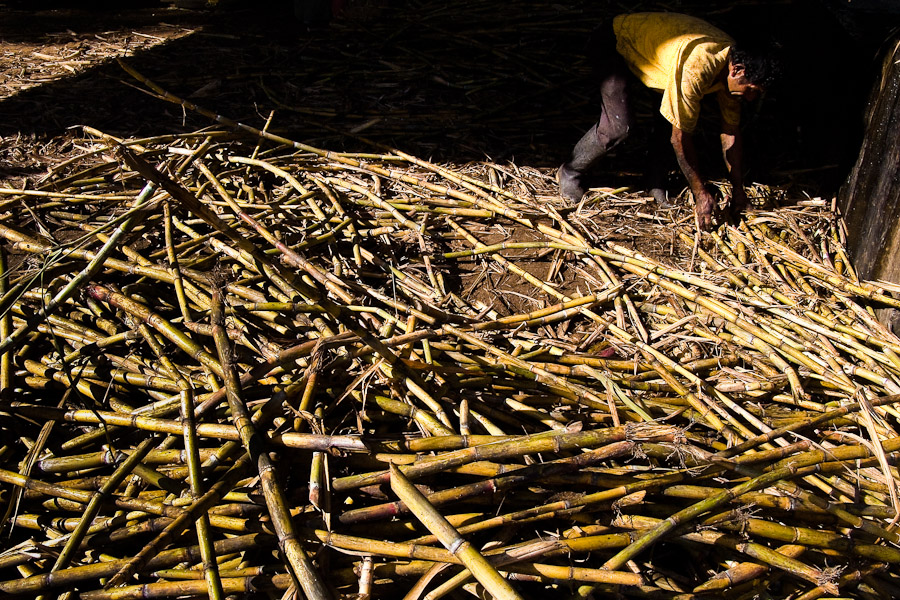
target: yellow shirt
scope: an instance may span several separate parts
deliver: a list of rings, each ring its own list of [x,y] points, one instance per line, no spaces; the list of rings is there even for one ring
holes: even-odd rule
[[[734,42],[730,36],[701,19],[682,14],[651,12],[620,15],[613,20],[613,29],[617,39],[617,49],[633,72],[646,86],[663,92],[660,112],[667,121],[686,132],[692,132],[696,127],[700,112],[700,102],[704,95],[716,92],[723,121],[736,126],[740,118],[740,101],[729,95],[725,85],[716,79],[723,69],[727,69],[729,51]]]

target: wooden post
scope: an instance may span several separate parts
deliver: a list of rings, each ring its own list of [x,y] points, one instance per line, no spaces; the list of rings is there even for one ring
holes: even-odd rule
[[[847,222],[849,248],[854,265],[860,277],[872,280],[881,279],[900,284],[900,36],[895,36],[888,42],[880,80],[873,91],[867,110],[867,122],[865,135],[859,156],[847,180],[839,192],[839,206]],[[881,320],[897,329],[897,315],[880,315]]]

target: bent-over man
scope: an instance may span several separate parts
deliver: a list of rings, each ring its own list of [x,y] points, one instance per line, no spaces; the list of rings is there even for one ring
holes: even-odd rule
[[[596,74],[599,79],[601,112],[599,121],[577,143],[569,159],[558,171],[559,190],[562,197],[579,202],[586,190],[584,176],[586,171],[627,137],[634,124],[633,112],[629,98],[630,83],[636,78],[645,86],[662,93],[659,113],[671,126],[670,140],[680,168],[693,194],[698,225],[705,230],[711,228],[716,201],[700,173],[692,134],[697,126],[703,96],[716,93],[721,115],[721,143],[733,190],[729,205],[734,214],[746,208],[747,198],[743,187],[741,134],[739,126],[741,99],[754,100],[772,84],[780,68],[769,54],[743,49],[727,34],[703,20],[683,14],[650,12],[619,15],[601,30],[596,43]],[[666,205],[666,192],[657,168],[655,178],[651,179],[651,193],[659,204]]]

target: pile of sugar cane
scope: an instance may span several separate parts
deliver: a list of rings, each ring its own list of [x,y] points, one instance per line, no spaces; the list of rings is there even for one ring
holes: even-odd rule
[[[4,252],[0,357],[0,478],[4,513],[0,595],[31,597],[69,592],[86,600],[196,596],[434,598],[486,593],[494,597],[749,597],[899,596],[896,470],[900,341],[874,319],[875,309],[900,306],[890,290],[856,279],[844,253],[839,223],[821,202],[796,201],[697,237],[689,220],[680,226],[654,214],[671,236],[671,260],[652,259],[613,234],[644,218],[617,207],[609,193],[564,217],[534,192],[553,188],[546,174],[487,165],[436,165],[399,152],[336,154],[266,134],[258,140],[219,130],[121,143],[88,129],[85,155],[62,166],[36,190],[2,190],[0,232]],[[516,313],[474,298],[490,297],[478,269],[514,280],[537,309]],[[551,253],[578,281],[544,278],[533,264]],[[529,233],[497,244],[497,230]]]

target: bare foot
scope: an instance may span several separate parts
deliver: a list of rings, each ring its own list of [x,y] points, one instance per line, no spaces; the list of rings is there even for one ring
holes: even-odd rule
[[[650,192],[658,206],[663,209],[671,209],[675,208],[675,204],[669,200],[668,194],[666,190],[662,188],[652,188]]]
[[[579,202],[586,192],[586,188],[583,182],[581,173],[564,165],[557,170],[557,178],[560,196],[574,203]]]

